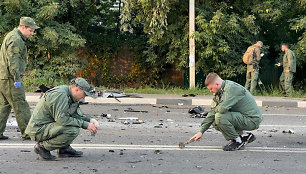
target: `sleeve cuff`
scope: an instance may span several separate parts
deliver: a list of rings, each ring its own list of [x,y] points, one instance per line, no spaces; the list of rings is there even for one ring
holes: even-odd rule
[[[89,124],[89,122],[85,121],[84,120],[82,127],[83,129],[87,129]]]

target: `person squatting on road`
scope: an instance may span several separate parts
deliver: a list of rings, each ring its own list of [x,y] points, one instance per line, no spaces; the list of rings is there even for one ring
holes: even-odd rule
[[[246,52],[250,58],[250,63],[248,64],[247,65],[246,80],[245,87],[247,89],[253,94],[256,88],[258,82],[259,74],[259,63],[263,54],[260,53],[260,49],[262,48],[263,44],[261,41],[257,41],[257,43],[249,47],[248,48]]]
[[[13,108],[21,135],[23,139],[29,139],[29,137],[24,133],[28,123],[31,116],[29,105],[25,99],[25,93],[24,86],[22,82],[22,78],[25,72],[26,66],[27,54],[27,50],[25,42],[28,38],[34,34],[35,29],[39,28],[35,23],[33,19],[29,17],[21,17],[20,20],[19,26],[7,34],[2,43],[0,53],[0,119],[0,140],[8,139],[8,137],[3,135],[3,133],[5,130],[7,121],[12,108]]]
[[[227,151],[242,150],[247,143],[251,143],[256,139],[254,135],[248,131],[254,130],[259,128],[259,124],[262,122],[263,118],[261,113],[253,97],[248,90],[247,90],[242,86],[232,81],[226,80],[221,79],[216,73],[209,73],[206,78],[205,83],[210,92],[214,93],[214,97],[211,104],[211,109],[207,116],[203,121],[201,125],[201,130],[192,137],[189,141],[197,140],[201,139],[204,132],[205,132],[212,124],[214,128],[222,133],[226,140],[231,140],[228,144],[223,147],[223,151]]]
[[[283,71],[280,77],[280,80],[281,88],[284,94],[289,95],[293,92],[293,88],[292,83],[294,77],[293,75],[296,71],[296,58],[294,52],[290,50],[287,44],[283,43],[281,47],[281,50],[285,53],[283,57]]]
[[[77,151],[70,146],[71,142],[79,135],[79,128],[87,129],[92,133],[96,133],[100,124],[96,120],[84,115],[80,109],[78,101],[86,96],[97,97],[95,90],[88,83],[84,78],[77,78],[71,80],[72,84],[70,86],[64,85],[55,87],[47,91],[39,101],[34,110],[32,116],[26,129],[26,132],[32,140],[38,142],[34,147],[34,151],[42,158],[45,160],[56,160],[55,156],[51,155],[50,151],[58,149],[57,153],[59,157],[81,157],[84,152]]]

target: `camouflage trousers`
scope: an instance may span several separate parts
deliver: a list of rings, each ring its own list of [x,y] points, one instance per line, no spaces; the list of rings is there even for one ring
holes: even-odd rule
[[[78,127],[68,126],[61,126],[54,122],[55,123],[50,123],[43,126],[40,130],[40,131],[33,135],[30,134],[31,139],[34,141],[39,142],[43,142],[44,147],[49,151],[61,148],[71,144],[74,139],[79,135],[79,129]]]
[[[25,134],[25,130],[31,116],[29,105],[25,99],[25,94],[24,87],[22,84],[20,88],[15,88],[13,79],[1,79],[0,82],[0,137],[2,136],[4,131],[5,131],[7,121],[12,108],[13,108],[19,128],[23,138],[27,138],[27,135]]]
[[[251,92],[253,94],[256,88],[258,81],[259,72],[255,70],[250,70],[252,71],[247,71],[246,75],[246,79],[245,88]]]
[[[293,92],[293,88],[292,84],[293,78],[293,73],[291,72],[287,73],[283,72],[282,73],[280,77],[280,85],[282,90],[286,92],[286,94],[291,94],[289,93]]]
[[[243,130],[249,131],[253,130],[258,129],[260,124],[262,120],[262,116],[258,117],[255,117],[251,118],[243,115],[239,112],[228,112],[223,114],[217,113],[215,115],[215,120],[212,125],[217,130],[221,132],[226,140],[232,140],[236,138],[241,134]]]

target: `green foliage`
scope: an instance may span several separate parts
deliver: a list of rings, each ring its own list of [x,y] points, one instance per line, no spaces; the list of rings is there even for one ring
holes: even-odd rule
[[[48,71],[46,74],[46,71],[35,69],[28,73],[24,79],[23,78],[23,82],[26,88],[26,91],[30,91],[33,92],[38,89],[38,87],[42,84],[43,84],[49,87],[52,86],[56,86],[65,84],[69,84],[69,80],[65,79],[60,79],[57,77],[57,73],[54,71]]]

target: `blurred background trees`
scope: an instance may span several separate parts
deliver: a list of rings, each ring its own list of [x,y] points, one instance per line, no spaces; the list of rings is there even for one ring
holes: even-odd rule
[[[67,1],[51,0],[2,0],[0,4],[0,39],[1,43],[6,34],[18,25],[21,16],[32,16],[40,27],[28,43],[29,52],[28,61],[28,73],[24,81],[29,86],[35,87],[41,84],[54,85],[65,83],[76,75],[88,78],[95,86],[120,87],[126,86],[137,87],[148,85],[158,88],[160,84],[184,86],[183,80],[188,78],[188,59],[189,55],[188,40],[188,1],[172,0],[73,0]],[[265,55],[262,60],[260,77],[265,84],[272,84],[276,86],[282,67],[278,68],[274,64],[282,60],[280,46],[282,42],[287,42],[296,55],[298,70],[295,81],[296,88],[305,90],[306,76],[303,72],[306,62],[306,43],[305,39],[306,17],[306,0],[196,0],[196,31],[195,35],[196,43],[196,64],[198,80],[198,87],[206,74],[212,71],[217,72],[224,78],[235,80],[244,85],[245,67],[242,61],[242,56],[247,47],[259,40],[263,41]]]

